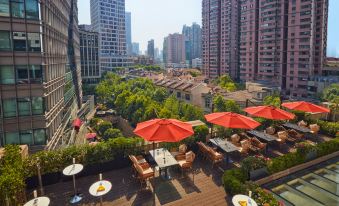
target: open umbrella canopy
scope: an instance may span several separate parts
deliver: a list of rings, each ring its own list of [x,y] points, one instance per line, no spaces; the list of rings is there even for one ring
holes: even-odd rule
[[[259,106],[255,107],[249,107],[244,109],[244,111],[254,116],[260,117],[268,119],[277,120],[290,120],[295,118],[295,115],[293,114],[280,109],[273,106]]]
[[[76,118],[73,122],[73,127],[77,127],[78,128],[82,125],[82,121],[78,118]]]
[[[92,139],[96,138],[97,134],[96,136],[96,133],[87,133],[86,135],[86,139]]]
[[[253,129],[259,126],[261,124],[249,117],[244,116],[236,113],[228,112],[220,112],[218,113],[214,113],[206,115],[205,116],[206,120],[211,123],[222,126],[227,128],[242,129]]]
[[[307,112],[318,113],[328,113],[331,111],[327,108],[323,107],[307,102],[303,101],[300,101],[296,102],[292,102],[284,103],[281,105],[289,109],[294,110]]]
[[[145,121],[147,122],[138,123],[136,128],[134,131],[135,134],[143,138],[148,141],[157,142],[178,142],[194,134],[194,132],[191,124],[183,122],[178,120],[172,119],[152,119],[154,120]]]

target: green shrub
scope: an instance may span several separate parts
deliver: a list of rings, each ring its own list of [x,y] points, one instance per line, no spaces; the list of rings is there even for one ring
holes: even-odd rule
[[[316,147],[316,149],[318,157],[324,156],[330,154],[334,152],[339,151],[339,138],[336,138],[332,140],[327,142],[319,143]]]
[[[100,121],[103,121],[99,118],[94,117],[94,118],[91,119],[89,124],[90,124],[91,127],[94,128],[97,126]]]
[[[114,128],[110,128],[108,129],[107,129],[103,135],[103,137],[105,140],[112,139],[119,137],[123,137],[123,135],[119,129]]]
[[[245,184],[244,184],[248,177],[246,173],[241,169],[230,169],[232,170],[227,170],[223,175],[222,180],[224,187],[227,192],[232,195],[238,194],[242,194],[246,193],[246,188]]]
[[[331,122],[320,120],[316,120],[315,123],[316,123],[320,126],[321,132],[325,134],[330,136],[335,137],[336,135],[339,131],[339,122]]]
[[[295,153],[289,153],[279,157],[272,159],[268,164],[268,170],[271,174],[279,172],[289,168],[305,162],[305,158],[306,154],[302,154],[297,152]]]
[[[101,136],[103,136],[105,132],[109,129],[113,127],[112,123],[107,121],[103,121],[103,122],[99,124],[96,128],[96,129]]]
[[[257,169],[259,169],[263,168],[267,166],[265,159],[259,156],[250,156],[246,158],[241,162],[241,167],[244,171],[244,172],[248,173]]]
[[[265,206],[265,204],[271,206],[279,206],[284,205],[281,203],[276,199],[274,197],[270,192],[266,191],[263,189],[259,187],[256,188],[256,189],[252,191],[252,197],[256,202],[259,205],[263,205]]]

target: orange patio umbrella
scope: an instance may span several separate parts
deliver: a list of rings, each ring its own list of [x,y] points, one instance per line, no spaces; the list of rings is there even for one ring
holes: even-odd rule
[[[92,139],[96,138],[97,134],[96,136],[96,133],[87,133],[86,135],[86,139]]]
[[[217,112],[219,113],[214,113],[206,115],[205,116],[206,120],[211,123],[222,126],[227,128],[242,129],[253,129],[259,126],[261,124],[249,117],[244,116],[236,113],[228,112]]]
[[[296,102],[290,102],[284,103],[281,105],[289,109],[294,110],[306,112],[317,113],[328,113],[331,111],[327,108],[323,107],[307,102],[303,101],[300,101]]]
[[[244,111],[254,116],[268,119],[277,120],[290,120],[295,118],[295,115],[293,114],[273,106],[258,106],[254,107],[249,107],[244,109]]]
[[[139,136],[148,141],[155,142],[178,142],[194,134],[194,132],[191,124],[187,123],[174,119],[152,119],[154,120],[145,121],[147,122],[138,123],[136,128],[134,131],[135,134]]]

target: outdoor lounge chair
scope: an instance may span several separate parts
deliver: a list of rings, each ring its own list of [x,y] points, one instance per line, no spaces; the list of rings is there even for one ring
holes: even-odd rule
[[[155,176],[155,174],[152,168],[147,164],[140,165],[136,164],[133,164],[137,172],[137,179],[139,179],[141,185],[141,189],[144,184],[148,187],[147,181]]]
[[[183,172],[188,170],[192,170],[194,159],[195,161],[195,155],[191,150],[190,152],[186,152],[188,153],[182,155],[178,155],[175,157],[179,164],[180,169],[181,169],[182,174],[183,176]],[[194,173],[193,175],[193,181],[194,179]]]
[[[297,141],[301,140],[304,136],[304,134],[299,133],[293,129],[289,130],[288,131],[288,135],[293,138],[297,140]]]
[[[307,127],[307,123],[303,120],[300,121],[296,124],[300,127]]]
[[[265,153],[267,145],[267,143],[263,143],[259,141],[256,137],[254,137],[250,139],[251,144],[250,149],[254,152],[261,153]]]
[[[265,130],[267,134],[272,135],[274,135],[276,133],[276,129],[274,127],[270,126],[271,127],[266,128],[266,130]]]
[[[180,148],[172,148],[170,152],[171,152],[171,154],[175,157],[179,155],[185,155],[185,154],[187,150],[187,146],[184,144],[182,144],[178,147]]]
[[[310,125],[309,126],[309,127],[311,131],[311,133],[317,135],[320,130],[320,126],[316,124],[312,124]]]
[[[197,154],[202,155],[200,156],[204,159],[208,159],[209,154],[208,153],[208,146],[207,146],[202,142],[197,142],[199,149],[200,152]]]
[[[277,133],[278,139],[277,137],[277,142],[280,149],[281,149],[283,145],[285,145],[288,138],[288,133],[285,131],[281,131]]]
[[[240,154],[243,156],[247,156],[249,152],[251,145],[251,144],[250,140],[246,140],[248,139],[241,141],[241,146],[239,150]]]
[[[290,137],[287,131],[281,131],[277,133],[278,137],[278,139],[284,139],[289,142],[292,142],[293,143],[297,141],[298,140],[293,137]]]
[[[231,137],[231,140],[232,144],[238,147],[242,146],[241,145],[240,141],[241,137],[237,134],[233,134]]]
[[[129,159],[131,160],[132,164],[132,170],[134,173],[135,176],[137,172],[137,171],[135,167],[134,168],[133,164],[139,165],[142,165],[149,166],[149,165],[146,160],[145,160],[143,156],[140,155],[140,156],[129,155]]]
[[[208,158],[212,163],[212,167],[213,169],[214,165],[222,162],[224,158],[222,154],[214,150],[213,148],[206,146],[208,151]]]

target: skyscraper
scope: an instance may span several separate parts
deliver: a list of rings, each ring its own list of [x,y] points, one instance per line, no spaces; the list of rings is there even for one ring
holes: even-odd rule
[[[216,0],[203,0],[203,67],[205,75],[209,77],[214,78],[223,74],[230,74],[232,78],[248,81],[264,80],[277,84],[286,96],[307,97],[307,86],[308,78],[314,75],[321,73],[326,53],[326,45],[328,9],[328,0],[319,1],[315,0],[276,0],[272,1],[260,0],[245,0],[241,1],[231,0],[226,0],[221,2]]]
[[[58,147],[61,139],[70,133],[65,132],[71,120],[76,117],[77,112],[82,102],[80,67],[80,61],[77,8],[77,0],[54,1],[50,0],[39,1],[35,0],[10,2],[1,0],[0,11],[0,92],[1,108],[0,145],[11,144],[28,144],[33,149],[42,149],[45,145],[49,150]]]
[[[148,41],[147,51],[147,55],[153,59],[154,59],[155,55],[155,49],[154,51],[155,47],[154,44],[154,40],[152,39]]]
[[[81,74],[83,82],[84,83],[89,84],[93,84],[98,83],[101,77],[101,73],[99,61],[99,46],[98,33],[96,32],[91,31],[90,27],[87,25],[79,25],[80,44],[81,64]]]
[[[193,23],[192,26],[188,26],[184,25],[182,30],[182,34],[185,36],[186,56],[186,60],[190,62],[190,64],[192,63],[192,59],[199,58],[201,58],[202,41],[201,36],[201,27],[197,23]]]
[[[139,43],[135,42],[133,42],[132,45],[132,55],[135,56],[139,55],[140,54]]]
[[[164,40],[163,49],[164,63],[169,65],[174,64],[186,64],[185,44],[185,37],[181,34],[176,33],[174,34],[169,34],[169,36],[165,37]]]
[[[126,39],[127,53],[128,55],[132,55],[132,36],[131,19],[131,12],[126,12],[125,15],[125,19],[126,35]]]
[[[202,16],[203,18],[202,39],[203,45],[202,43],[203,70],[205,75],[211,78],[215,78],[224,74],[229,74],[234,79],[238,79],[238,48],[239,28],[238,24],[239,18],[238,0],[226,0],[222,1],[216,0],[203,0]]]
[[[114,68],[119,67],[127,67],[132,64],[131,59],[127,57],[126,35],[125,20],[125,0],[90,0],[91,15],[91,19],[92,27],[94,31],[99,33],[99,53],[101,68],[104,71],[110,71]]]

